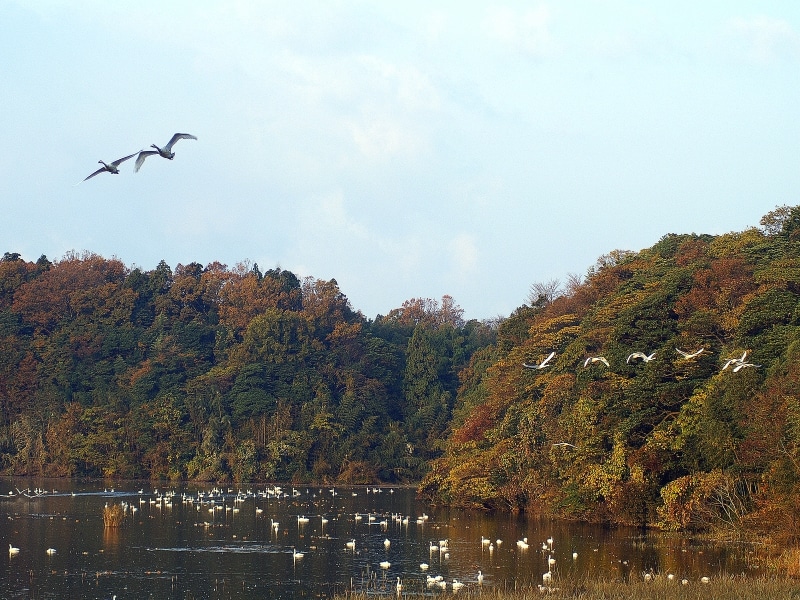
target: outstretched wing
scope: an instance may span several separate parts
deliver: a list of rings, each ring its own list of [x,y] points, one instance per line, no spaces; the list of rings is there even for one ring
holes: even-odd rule
[[[167,144],[164,149],[168,151],[171,151],[172,146],[178,141],[182,139],[190,139],[197,140],[197,137],[193,135],[185,133],[175,133]]]
[[[546,357],[539,366],[540,369],[545,367],[550,360],[555,356],[555,351],[553,351],[548,355],[547,359]]]
[[[85,181],[101,173],[102,172],[106,171],[106,167],[101,167],[101,168],[97,170],[88,176],[83,180],[81,181]]]
[[[132,154],[116,160],[111,163],[114,166],[118,166],[123,162],[131,158],[137,154],[139,152],[136,152]]]
[[[134,172],[138,172],[147,157],[156,154],[160,154],[156,151],[140,151],[138,156],[136,160],[134,168]]]

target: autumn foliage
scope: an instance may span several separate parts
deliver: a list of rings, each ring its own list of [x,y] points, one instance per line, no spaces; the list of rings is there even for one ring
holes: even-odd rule
[[[800,359],[800,289],[797,275],[800,258],[800,238],[795,233],[800,208],[782,208],[764,218],[769,227],[722,235],[667,235],[651,248],[636,252],[614,252],[601,258],[579,282],[574,277],[569,288],[521,308],[499,326],[497,344],[473,355],[469,378],[462,385],[445,454],[434,461],[420,488],[428,496],[450,504],[533,511],[553,516],[675,529],[756,530],[794,534],[800,532]],[[727,359],[744,354],[753,366],[722,369]],[[553,350],[557,353],[546,369],[525,369],[521,364],[539,362]],[[587,357],[600,355],[610,361],[609,369],[599,363],[583,366]],[[656,354],[652,361],[626,360],[635,351]],[[692,352],[704,349],[690,360],[677,351]]]
[[[257,266],[188,263],[172,269],[163,262],[149,272],[89,253],[71,253],[57,261],[28,262],[9,252],[0,261],[0,470],[5,474],[222,481],[336,481],[362,483],[418,481],[431,458],[439,456],[459,383],[457,375],[473,352],[493,340],[493,329],[476,322],[465,323],[451,298],[409,300],[405,318],[379,317],[370,321],[353,308],[334,280],[301,279],[279,268],[262,273]]]

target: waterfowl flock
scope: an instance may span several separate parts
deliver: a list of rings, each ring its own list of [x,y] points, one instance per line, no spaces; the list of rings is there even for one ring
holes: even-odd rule
[[[485,567],[513,556],[534,566],[541,559],[542,570],[536,575],[535,566],[531,579],[534,586],[539,576],[538,590],[544,593],[557,591],[579,567],[579,554],[572,548],[558,545],[553,535],[534,545],[525,536],[508,548],[498,536],[475,535],[475,549],[466,552],[470,542],[460,539],[454,542],[441,533],[448,528],[447,522],[432,521],[424,512],[420,516],[375,512],[347,512],[343,506],[336,510],[335,491],[293,488],[287,491],[277,485],[259,489],[240,490],[218,488],[192,493],[160,490],[121,492],[107,490],[93,493],[104,496],[109,504],[118,499],[126,515],[133,516],[140,510],[145,513],[133,519],[133,523],[181,506],[184,522],[191,513],[197,513],[195,526],[208,529],[210,535],[218,527],[228,528],[241,514],[248,513],[253,523],[263,522],[269,540],[254,546],[253,552],[263,546],[265,552],[289,554],[290,558],[285,568],[299,576],[307,561],[309,566],[317,561],[315,554],[327,555],[338,552],[366,568],[359,583],[355,577],[351,579],[350,590],[369,594],[408,596],[444,591],[464,593],[507,583],[495,580],[492,570]],[[34,552],[44,552],[55,566],[60,559],[55,547],[44,545]],[[461,566],[454,570],[451,563],[453,553],[459,559],[471,555],[472,569]],[[18,490],[5,496],[8,500],[34,498],[34,491]],[[9,543],[9,557],[15,560],[27,551]],[[409,560],[409,552],[426,552],[425,562]],[[337,529],[348,536],[339,541],[326,532]],[[642,573],[645,582],[662,576],[650,570]],[[664,573],[667,581],[690,581],[685,578],[678,580],[673,573]],[[230,548],[239,553],[247,548],[236,541]],[[290,515],[288,528],[275,518],[281,515],[285,518]],[[36,490],[36,500],[51,494],[43,490]],[[383,493],[385,489],[370,489],[370,493]],[[712,582],[706,577],[695,581],[702,583]],[[415,540],[411,548],[408,544],[410,539]],[[417,527],[413,534],[408,530]]]
[[[152,143],[150,147],[155,150],[140,150],[129,155],[125,156],[110,163],[105,163],[103,160],[97,161],[103,166],[89,175],[79,183],[92,178],[101,173],[106,172],[113,174],[119,174],[119,168],[120,164],[137,155],[134,168],[134,172],[138,172],[142,166],[146,158],[154,155],[158,155],[169,160],[174,160],[175,154],[172,149],[175,143],[183,139],[197,140],[196,136],[186,133],[175,133],[166,144],[162,148]]]
[[[727,359],[721,368],[721,372],[731,368],[732,372],[737,373],[743,369],[750,368],[758,368],[762,366],[750,362],[746,362],[746,358],[749,351],[745,350],[741,357],[732,357]],[[641,351],[633,351],[627,356],[626,365],[638,359],[644,363],[648,363],[655,360],[657,352],[653,352],[649,354]],[[551,351],[549,355],[540,363],[530,364],[526,362],[521,363],[524,368],[535,370],[542,370],[551,365],[551,361],[556,355],[556,351]],[[605,356],[588,356],[583,363],[583,367],[587,368],[599,363],[607,368],[611,368],[611,363]],[[707,349],[701,348],[692,352],[687,352],[678,348],[674,348],[683,360],[691,361],[701,355]]]

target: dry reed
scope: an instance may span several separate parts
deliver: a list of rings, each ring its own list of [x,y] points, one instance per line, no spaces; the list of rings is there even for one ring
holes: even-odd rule
[[[103,509],[103,521],[105,527],[116,527],[121,526],[124,520],[125,512],[123,506],[120,504],[106,504]]]

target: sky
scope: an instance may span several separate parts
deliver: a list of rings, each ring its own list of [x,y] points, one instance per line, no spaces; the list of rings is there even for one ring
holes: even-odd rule
[[[800,203],[800,1],[582,0],[467,2],[325,0],[320,2],[107,0],[0,0],[0,132],[0,252],[19,252],[27,261],[90,252],[146,270],[166,264],[256,263],[262,271],[277,267],[318,279],[335,279],[353,307],[372,319],[411,299],[452,297],[469,320],[507,316],[528,300],[531,285],[585,274],[606,252],[649,248],[667,233],[722,234],[758,226],[761,217],[779,205]],[[116,175],[105,173],[75,185],[105,162],[166,142],[177,131],[198,137],[176,143],[174,161],[150,156],[137,174],[130,159]]]

